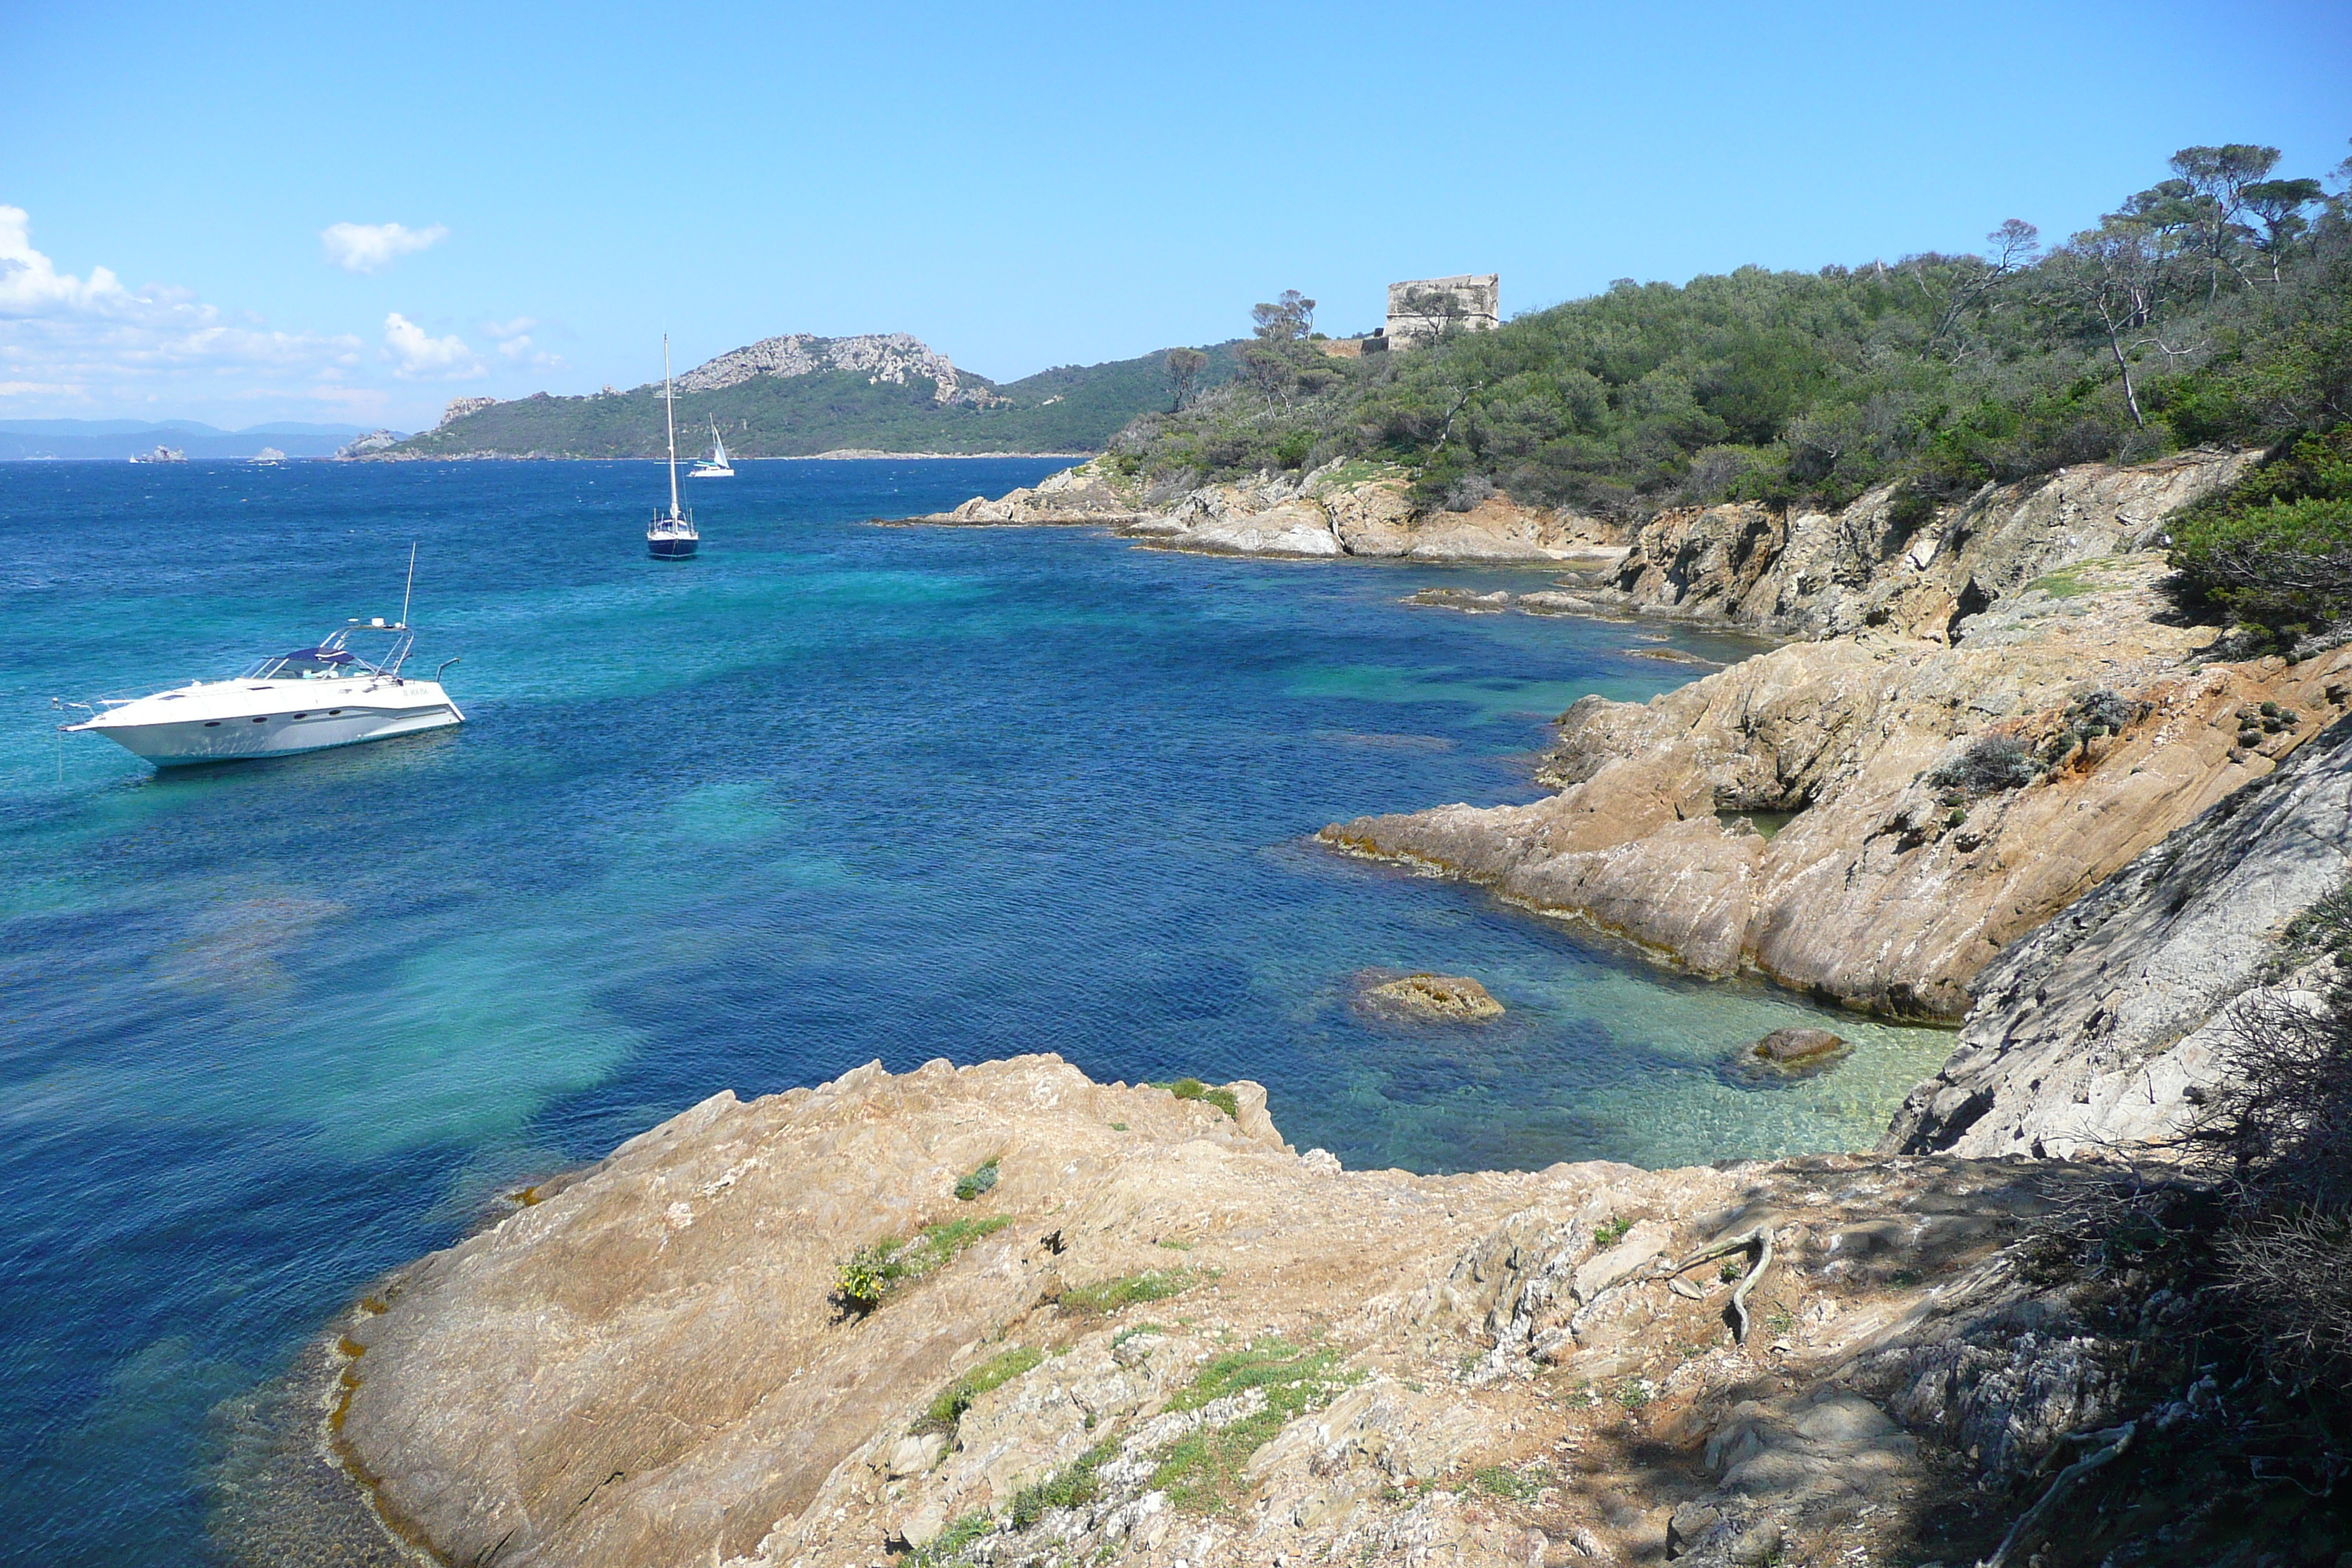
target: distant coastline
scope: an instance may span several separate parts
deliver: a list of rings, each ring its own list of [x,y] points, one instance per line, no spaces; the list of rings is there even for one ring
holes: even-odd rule
[[[928,450],[897,451],[868,448],[838,448],[814,454],[749,458],[735,456],[732,460],[738,464],[748,463],[877,459],[925,460],[1036,458],[1086,462],[1099,454],[1086,451],[998,451],[952,452]],[[442,454],[374,453],[323,460],[366,463],[493,461],[509,462],[546,461],[593,461],[663,462],[662,457],[591,457],[557,453],[513,454],[486,451]]]

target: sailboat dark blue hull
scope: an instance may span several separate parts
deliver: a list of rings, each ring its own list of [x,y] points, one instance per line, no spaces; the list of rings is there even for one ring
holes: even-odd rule
[[[668,537],[665,538],[648,538],[648,552],[655,559],[681,560],[695,557],[699,541],[693,538]]]

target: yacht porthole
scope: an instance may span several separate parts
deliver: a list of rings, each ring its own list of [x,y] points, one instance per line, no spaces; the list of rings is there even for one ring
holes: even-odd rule
[[[336,716],[340,715],[341,710],[328,710],[329,716]]]
[[[268,722],[267,717],[258,716],[252,719],[252,722],[258,724]]]
[[[205,727],[219,727],[219,721],[205,721]]]
[[[290,716],[296,720],[299,720],[307,718],[307,713],[303,712],[298,712]]]

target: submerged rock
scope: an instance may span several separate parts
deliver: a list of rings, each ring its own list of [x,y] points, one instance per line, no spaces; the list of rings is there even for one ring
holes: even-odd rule
[[[1413,1020],[1442,1022],[1484,1021],[1503,1016],[1505,1008],[1473,977],[1419,973],[1381,984],[1368,984],[1363,993],[1364,1003],[1376,1012]]]
[[[1822,1071],[1851,1053],[1851,1046],[1843,1037],[1826,1030],[1816,1028],[1790,1027],[1773,1030],[1740,1053],[1745,1063],[1791,1075]]]

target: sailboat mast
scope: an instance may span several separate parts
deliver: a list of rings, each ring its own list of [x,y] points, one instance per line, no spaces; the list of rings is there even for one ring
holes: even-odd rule
[[[666,422],[667,426],[670,497],[670,518],[679,517],[674,409],[674,395],[672,391],[668,343],[665,333],[664,342]]]

